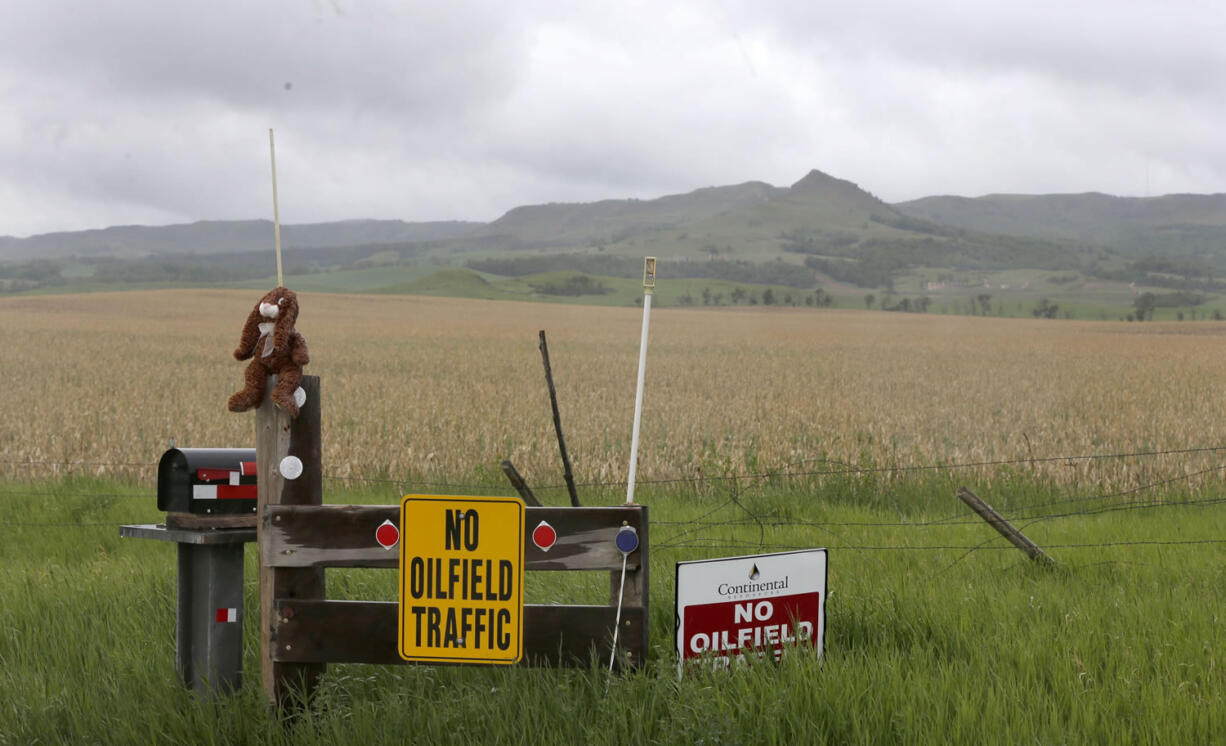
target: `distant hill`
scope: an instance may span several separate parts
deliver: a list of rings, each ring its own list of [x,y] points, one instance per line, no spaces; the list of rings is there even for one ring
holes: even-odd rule
[[[1018,195],[996,194],[973,198],[950,196],[936,196],[895,204],[893,208],[906,215],[944,225],[982,232],[1085,242],[1112,248],[1130,256],[1198,257],[1226,258],[1226,194],[1202,195],[1182,194],[1148,198],[1117,197],[1099,193],[1060,195]]]
[[[902,215],[852,183],[814,170],[790,187],[776,187],[756,180],[732,186],[702,188],[689,193],[644,200],[616,200],[517,207],[473,234],[485,238],[484,247],[506,249],[597,248],[636,254],[653,252],[661,255],[698,257],[721,254],[748,258],[778,255],[783,234],[800,234],[824,236],[893,237],[908,233],[871,220],[874,215],[903,220]]]
[[[399,267],[416,279],[427,269],[464,266],[499,277],[516,278],[561,271],[634,279],[645,255],[667,261],[672,277],[749,283],[806,289],[828,283],[888,291],[902,278],[939,285],[982,281],[959,278],[959,274],[1034,269],[1063,279],[1081,276],[1188,291],[1218,291],[1226,286],[1226,195],[1178,195],[1141,199],[1103,195],[992,195],[976,198],[932,197],[891,205],[852,182],[813,169],[788,187],[777,187],[757,180],[653,198],[516,206],[491,223],[356,220],[282,227],[286,271],[299,275]],[[272,225],[267,220],[201,222],[159,227],[129,226],[18,238],[0,237],[0,291],[12,292],[73,283],[234,283],[265,275],[271,263]],[[441,275],[431,287],[455,290],[468,275]],[[466,294],[482,290],[464,285]]]
[[[266,220],[244,220],[240,221],[208,221],[166,226],[120,226],[94,230],[42,234],[26,238],[0,237],[0,260],[47,259],[74,257],[103,257],[126,258],[183,254],[222,254],[266,251],[274,245],[273,222]],[[360,245],[445,240],[468,234],[483,224],[452,221],[413,223],[396,220],[349,220],[337,222],[281,226],[282,245],[286,248],[346,247]]]
[[[483,250],[504,249],[501,254],[470,260],[470,266],[498,274],[517,276],[553,268],[598,272],[610,264],[605,258],[653,255],[670,260],[682,276],[736,278],[803,287],[813,284],[818,274],[864,287],[878,287],[905,269],[926,266],[977,269],[1027,267],[1055,270],[1075,270],[1084,263],[1086,247],[1044,238],[993,235],[947,226],[905,214],[849,181],[813,170],[789,187],[782,188],[754,182],[643,201],[632,200],[517,208],[479,232],[488,241]],[[791,273],[791,282],[779,277]]]
[[[648,231],[677,229],[716,215],[762,203],[785,191],[762,182],[748,182],[741,185],[703,188],[685,194],[665,196],[648,200],[629,199],[605,200],[592,203],[558,203],[516,207],[474,234],[489,238],[505,238],[515,243],[511,248],[529,245],[548,246],[615,243],[633,235]]]

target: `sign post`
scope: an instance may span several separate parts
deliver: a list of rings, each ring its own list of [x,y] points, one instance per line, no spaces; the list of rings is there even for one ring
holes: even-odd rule
[[[628,472],[626,504],[633,504],[637,469],[639,438],[643,403],[646,357],[651,304],[656,282],[656,257],[646,257],[644,262],[643,286],[644,290],[643,303],[643,317],[637,378],[635,407],[632,431],[631,453]]]
[[[406,661],[428,663],[469,663],[513,665],[521,660],[523,648],[524,506],[518,498],[406,495],[401,504],[399,610],[399,654]]]
[[[676,563],[676,645],[681,675],[688,661],[707,660],[717,669],[756,659],[779,660],[788,648],[809,647],[820,657],[825,633],[825,614],[827,559],[825,548],[800,551]]]

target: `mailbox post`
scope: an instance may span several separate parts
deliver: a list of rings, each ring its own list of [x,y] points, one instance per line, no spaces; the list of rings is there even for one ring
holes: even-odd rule
[[[165,524],[121,525],[120,536],[176,543],[177,549],[176,663],[185,685],[206,696],[240,689],[242,680],[242,644],[244,545],[257,539],[255,524],[256,492],[255,449],[171,449],[159,460],[157,505],[168,514]]]
[[[242,682],[242,645],[244,544],[256,540],[256,529],[195,530],[168,528],[162,524],[121,525],[120,536],[176,542],[178,552],[178,570],[176,620],[176,663],[185,685],[199,693],[208,695],[239,690]]]

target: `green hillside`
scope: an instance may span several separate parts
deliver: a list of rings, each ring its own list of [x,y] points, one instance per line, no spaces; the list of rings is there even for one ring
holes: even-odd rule
[[[947,196],[928,197],[894,205],[899,213],[948,226],[981,232],[1079,242],[1112,248],[1131,256],[1157,256],[1171,258],[1197,257],[1220,263],[1226,262],[1226,194],[1204,195],[1171,195],[1149,198],[1119,197],[1096,193],[1062,195],[990,195],[974,198]]]
[[[519,206],[489,224],[360,220],[283,227],[285,277],[296,288],[328,292],[377,292],[626,305],[640,300],[642,257],[655,255],[661,262],[660,304],[726,305],[755,302],[822,307],[822,298],[838,306],[1019,315],[1060,313],[1080,317],[1206,317],[1226,293],[1226,195],[1176,195],[1147,199],[1102,195],[993,195],[978,198],[932,197],[891,206],[852,182],[813,170],[792,185],[779,188],[756,180],[656,198]],[[167,286],[266,287],[275,268],[269,221],[213,221],[162,227],[130,226],[0,241],[0,292],[56,292]]]
[[[784,190],[759,182],[749,182],[741,185],[699,189],[686,194],[666,196],[649,200],[626,199],[601,201],[592,203],[566,203],[516,207],[475,233],[474,239],[482,239],[485,246],[504,244],[506,248],[599,245],[616,244],[632,236],[646,232],[674,230],[710,217],[761,203]]]
[[[205,255],[271,251],[275,228],[270,220],[236,220],[232,221],[200,221],[189,224],[162,226],[118,226],[95,230],[43,234],[26,238],[0,236],[0,261],[38,258],[51,259],[74,257],[158,257],[168,255]],[[471,232],[481,224],[455,221],[412,223],[396,220],[348,220],[328,223],[285,225],[280,228],[285,250],[449,240]]]
[[[478,273],[467,269],[451,268],[437,271],[424,277],[408,282],[379,287],[369,292],[384,294],[425,295],[476,298],[501,300],[514,298],[516,294],[506,289],[494,286]]]

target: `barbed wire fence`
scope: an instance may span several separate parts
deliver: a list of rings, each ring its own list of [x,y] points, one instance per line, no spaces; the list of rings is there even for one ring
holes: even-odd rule
[[[918,543],[905,544],[869,543],[846,538],[842,529],[916,531],[983,524],[983,520],[962,510],[936,519],[885,521],[835,521],[806,518],[785,518],[753,504],[754,497],[783,484],[832,478],[876,476],[896,477],[926,473],[946,474],[1018,466],[1059,463],[1072,465],[1087,462],[1215,454],[1226,451],[1226,446],[1199,447],[911,465],[860,466],[824,459],[803,459],[778,470],[749,473],[639,479],[642,487],[709,487],[719,495],[714,506],[688,520],[653,520],[653,551],[672,554],[718,551],[757,552],[805,549],[821,543],[832,549],[865,552],[963,552],[954,565],[974,551],[1016,551],[996,535],[976,544]],[[1226,472],[1226,463],[1190,471],[1181,463],[1184,472],[1109,493],[1076,496],[1021,506],[1001,513],[1024,529],[1039,523],[1123,512],[1199,508],[1226,504],[1226,493],[1177,500],[1156,491]],[[401,479],[325,474],[323,479],[350,487],[387,487],[396,494],[446,491],[471,494],[491,490],[489,483]],[[152,500],[146,491],[97,491],[68,484],[49,488],[34,480],[28,488],[20,481],[0,489],[0,501],[17,498],[75,498],[109,503],[118,500]],[[100,468],[156,469],[156,462],[52,461],[0,460],[0,472],[45,471],[53,477],[69,477]],[[1226,544],[1226,538],[1126,537],[1099,542],[1069,542],[1044,544],[1046,549],[1085,549],[1123,547]],[[115,521],[0,521],[0,532],[10,528],[114,528]],[[625,486],[625,481],[588,481],[576,486],[592,491],[614,491]],[[781,542],[767,535],[783,531],[798,532],[823,541]],[[534,486],[539,495],[562,495],[567,487],[561,483]],[[809,469],[795,467],[821,461],[823,468]],[[727,536],[728,531],[746,534]]]

